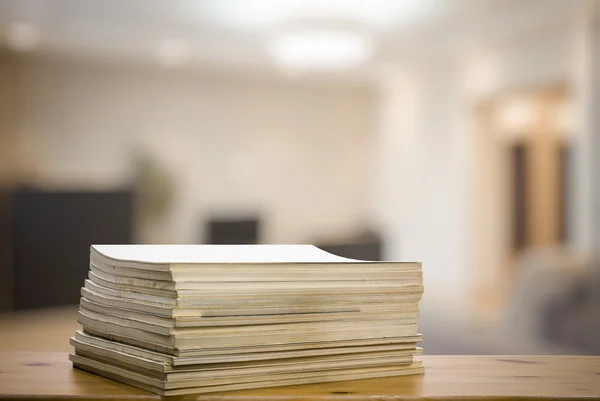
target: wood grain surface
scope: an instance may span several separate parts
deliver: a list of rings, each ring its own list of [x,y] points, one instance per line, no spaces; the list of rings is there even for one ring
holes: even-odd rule
[[[575,398],[579,401],[590,399],[600,400],[600,357],[568,356],[422,356],[426,371],[424,375],[281,387],[210,394],[201,396],[172,397],[180,400],[191,401],[195,399],[205,401],[269,401],[346,400],[351,401],[364,400],[375,401],[408,400],[473,400],[486,398],[496,400],[545,400]],[[123,384],[72,368],[66,353],[0,352],[0,398],[24,400],[64,399],[77,400],[96,400],[103,399],[126,400],[159,400],[159,396]]]

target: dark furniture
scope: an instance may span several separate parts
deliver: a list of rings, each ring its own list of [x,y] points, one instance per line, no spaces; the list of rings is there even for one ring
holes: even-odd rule
[[[231,218],[227,219],[213,219],[208,222],[207,235],[205,243],[210,244],[258,244],[260,233],[260,220],[257,218]]]
[[[89,270],[89,246],[95,243],[132,243],[133,207],[133,195],[131,191],[93,192],[67,192],[31,190],[19,190],[9,195],[9,205],[5,209],[2,226],[6,230],[3,240],[3,247],[9,250],[10,256],[3,260],[0,281],[5,281],[4,287],[12,287],[12,297],[4,300],[3,309],[26,309],[78,303],[80,291]]]
[[[354,259],[370,261],[379,261],[383,260],[383,242],[381,236],[374,232],[369,230],[352,237],[349,237],[343,240],[333,241],[316,241],[315,245],[321,249],[336,255]]]

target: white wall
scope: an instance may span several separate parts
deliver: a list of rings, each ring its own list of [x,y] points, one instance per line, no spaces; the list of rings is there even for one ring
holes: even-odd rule
[[[578,42],[573,54],[574,58],[573,73],[575,80],[575,87],[579,95],[576,107],[579,134],[576,139],[579,146],[577,150],[577,162],[573,167],[580,173],[572,189],[577,192],[577,198],[573,205],[573,214],[578,221],[579,230],[575,233],[584,251],[593,252],[596,257],[600,257],[600,181],[597,176],[600,169],[600,116],[598,112],[600,108],[600,52],[598,44],[600,39],[600,5],[597,1],[589,0],[576,16],[575,23],[576,30],[574,38]]]
[[[373,135],[374,107],[372,91],[364,87],[330,83],[286,82],[278,78],[210,72],[157,70],[34,59],[19,61],[15,99],[19,111],[17,128],[19,171],[23,179],[55,187],[115,187],[126,181],[130,170],[130,151],[141,146],[156,155],[171,171],[177,186],[171,216],[158,226],[144,228],[140,235],[141,241],[194,242],[199,241],[201,224],[210,214],[242,211],[265,213],[264,241],[286,243],[307,242],[316,238],[342,236],[362,227],[367,209],[367,185],[371,155],[369,145]]]
[[[468,194],[467,186],[468,172],[466,160],[468,146],[461,109],[463,103],[456,66],[446,64],[404,72],[386,78],[382,83],[382,122],[379,141],[380,160],[373,213],[383,227],[387,245],[387,258],[423,261],[425,282],[428,289],[428,296],[451,296],[462,288],[467,277],[464,273],[467,266],[466,251],[468,230],[465,224],[468,211]]]

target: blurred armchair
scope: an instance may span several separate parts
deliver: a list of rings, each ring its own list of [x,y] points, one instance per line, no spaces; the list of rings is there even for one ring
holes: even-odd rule
[[[517,263],[518,274],[514,292],[510,300],[503,326],[508,336],[525,349],[531,352],[600,354],[600,271],[598,266],[563,248],[529,250]]]

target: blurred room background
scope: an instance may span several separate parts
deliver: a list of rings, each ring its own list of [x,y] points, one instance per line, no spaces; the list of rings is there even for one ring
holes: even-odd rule
[[[0,0],[0,349],[66,351],[75,327],[79,290],[87,274],[89,243],[311,243],[337,254],[369,260],[422,260],[425,286],[420,323],[427,354],[525,354],[548,353],[600,354],[600,265],[594,255],[600,243],[600,1],[591,0],[271,0]]]

